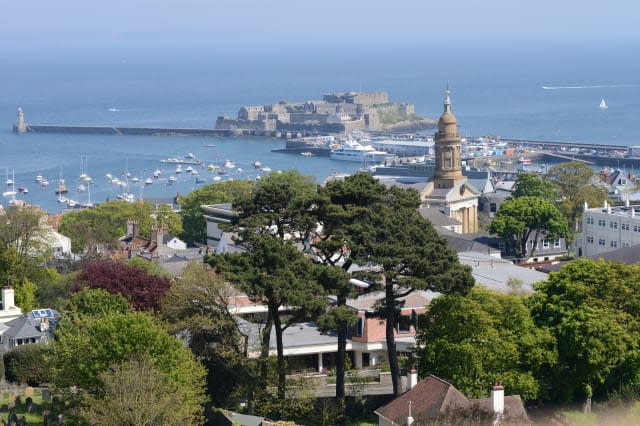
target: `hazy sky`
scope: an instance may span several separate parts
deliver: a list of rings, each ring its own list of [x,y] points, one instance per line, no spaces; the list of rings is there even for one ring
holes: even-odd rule
[[[213,46],[232,43],[269,45],[286,42],[369,43],[429,43],[442,41],[491,40],[501,39],[516,40],[640,40],[640,3],[634,0],[404,0],[178,0],[0,0],[0,47],[21,45],[27,47],[132,47]]]

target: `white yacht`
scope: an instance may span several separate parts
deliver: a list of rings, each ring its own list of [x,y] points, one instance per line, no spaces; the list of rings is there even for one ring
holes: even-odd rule
[[[162,173],[161,170],[157,169],[153,172],[154,179],[155,178],[159,178]]]
[[[168,179],[168,183],[170,183],[170,184],[176,181],[176,177],[174,176],[170,176]]]
[[[135,200],[135,198],[133,194],[129,192],[124,192],[121,194],[117,194],[116,196],[117,198],[126,202],[133,203]]]
[[[153,179],[151,178],[147,178],[145,181],[145,185],[149,185],[153,184]]]
[[[178,165],[175,170],[175,173],[182,173],[183,171],[182,167],[180,166],[182,165]]]
[[[394,157],[393,155],[383,151],[378,151],[370,145],[361,145],[360,143],[353,141],[346,141],[341,145],[330,151],[330,158],[334,160],[360,162],[380,162]]]

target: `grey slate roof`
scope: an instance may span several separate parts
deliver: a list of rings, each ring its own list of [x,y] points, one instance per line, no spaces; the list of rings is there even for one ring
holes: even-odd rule
[[[420,207],[418,210],[419,214],[425,219],[429,220],[431,224],[438,227],[449,226],[458,226],[462,224],[459,221],[446,215],[440,210],[434,207]]]

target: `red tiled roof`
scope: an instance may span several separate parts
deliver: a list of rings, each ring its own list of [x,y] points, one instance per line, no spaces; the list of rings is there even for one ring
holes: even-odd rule
[[[469,404],[469,400],[452,385],[436,376],[431,375],[417,383],[415,387],[399,396],[388,404],[376,410],[376,414],[384,417],[389,421],[399,425],[405,425],[408,414],[409,402],[412,401],[412,417],[417,418],[419,417],[432,419],[437,418],[440,414],[445,412],[449,408],[466,408]]]

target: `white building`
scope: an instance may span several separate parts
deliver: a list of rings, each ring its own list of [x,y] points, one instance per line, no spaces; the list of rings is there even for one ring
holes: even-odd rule
[[[640,205],[631,206],[628,201],[622,206],[610,206],[605,200],[604,207],[589,208],[586,202],[584,207],[582,234],[577,240],[578,256],[593,256],[620,248],[640,244],[640,214]]]

